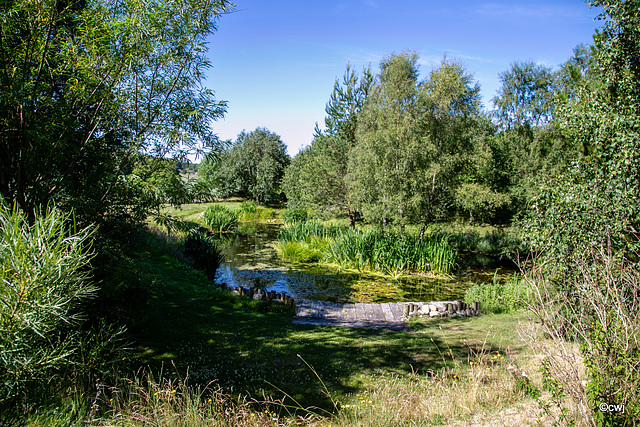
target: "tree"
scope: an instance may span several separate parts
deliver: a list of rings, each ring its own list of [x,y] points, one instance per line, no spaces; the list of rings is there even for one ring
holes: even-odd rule
[[[0,193],[9,201],[15,201],[33,219],[35,208],[52,201],[65,210],[76,209],[78,220],[106,222],[111,218],[145,217],[140,200],[133,199],[132,181],[125,176],[133,158],[139,151],[164,156],[171,153],[178,155],[197,149],[198,145],[215,148],[217,142],[209,127],[211,121],[221,117],[225,110],[225,103],[216,100],[212,91],[202,88],[203,71],[210,65],[206,57],[206,37],[215,31],[215,21],[230,6],[226,0],[174,0],[112,2],[100,0],[20,0],[2,3],[0,10],[3,17],[0,33]]]
[[[604,8],[601,18],[606,20],[605,26],[594,35],[594,48],[588,69],[593,78],[576,78],[574,96],[563,98],[564,102],[557,107],[557,126],[581,149],[583,157],[562,175],[547,182],[541,195],[534,200],[527,224],[531,228],[532,244],[537,248],[543,239],[555,243],[552,247],[553,255],[566,259],[589,248],[606,235],[616,249],[628,251],[638,244],[633,236],[640,227],[640,210],[635,202],[640,195],[640,143],[638,139],[640,128],[637,118],[640,113],[640,59],[637,54],[640,44],[640,30],[637,25],[640,20],[637,1],[627,2],[608,1],[589,3]],[[553,229],[547,229],[547,222],[552,219],[558,223]],[[559,224],[567,231],[559,233]]]
[[[479,178],[478,174],[473,174],[471,170],[481,163],[480,156],[481,141],[490,130],[487,121],[480,117],[480,106],[479,85],[460,63],[444,59],[438,68],[434,68],[430,73],[429,78],[420,84],[419,93],[419,105],[421,120],[420,138],[414,156],[414,170],[410,177],[412,188],[412,202],[415,221],[422,224],[421,236],[428,222],[442,218],[452,213],[456,188],[463,182],[473,182]]]
[[[342,81],[336,80],[333,91],[325,109],[325,131],[316,130],[315,135],[310,147],[304,150],[304,154],[299,153],[294,160],[295,166],[287,169],[285,190],[288,200],[321,210],[336,210],[347,215],[351,228],[355,227],[356,212],[353,207],[351,189],[346,179],[351,151],[356,143],[357,115],[362,109],[371,87],[373,78],[369,69],[365,69],[359,77],[348,65]]]
[[[510,70],[499,74],[502,85],[493,101],[496,109],[496,116],[503,128],[508,129],[537,127],[548,123],[552,117],[554,84],[555,77],[551,68],[535,64],[530,61],[513,63]]]
[[[290,159],[286,151],[286,147],[278,135],[265,128],[257,128],[248,134],[244,131],[239,134],[234,144],[221,155],[218,173],[223,186],[222,191],[226,195],[237,193],[249,195],[258,202],[263,202],[277,199],[279,197],[280,187],[286,167],[290,164]]]
[[[418,73],[417,54],[409,52],[387,56],[380,64],[380,73],[358,117],[357,137],[358,143],[353,149],[350,157],[348,182],[352,189],[355,201],[373,221],[381,222],[384,228],[389,220],[394,220],[403,228],[407,218],[409,190],[406,185],[411,161],[411,148],[417,141],[415,113],[416,109]]]
[[[490,140],[492,148],[501,162],[502,176],[501,183],[502,191],[508,192],[512,200],[514,213],[523,212],[528,201],[538,193],[541,178],[562,173],[580,154],[575,143],[563,135],[554,121],[556,106],[559,99],[573,95],[575,84],[572,78],[587,72],[588,61],[583,47],[577,47],[576,55],[556,72],[548,67],[537,65],[530,61],[513,63],[510,69],[500,74],[502,85],[493,101],[495,109],[494,115],[500,125],[500,132]]]

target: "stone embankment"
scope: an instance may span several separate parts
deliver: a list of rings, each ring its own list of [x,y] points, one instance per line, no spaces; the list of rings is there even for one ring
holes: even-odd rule
[[[278,302],[295,308],[296,314],[291,323],[300,324],[371,328],[377,329],[406,330],[406,322],[413,317],[443,318],[448,317],[467,317],[480,315],[480,303],[476,302],[470,305],[462,301],[414,302],[378,303],[338,303],[300,299],[295,300],[286,294],[273,291],[266,291],[257,287],[250,288],[236,287],[230,291],[237,295],[257,300],[264,300]]]

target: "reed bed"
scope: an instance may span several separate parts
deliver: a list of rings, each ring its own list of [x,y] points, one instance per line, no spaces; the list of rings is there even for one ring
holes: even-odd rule
[[[302,262],[321,261],[337,264],[345,268],[366,269],[382,271],[388,273],[397,273],[405,271],[428,272],[448,274],[456,267],[457,249],[449,242],[449,236],[441,233],[427,236],[420,240],[417,236],[395,234],[374,229],[354,230],[340,226],[326,226],[317,220],[306,222],[297,222],[280,230],[279,237],[279,248],[285,259]],[[309,256],[312,251],[314,256]]]
[[[223,205],[218,204],[214,204],[202,213],[202,219],[207,226],[213,231],[219,233],[231,230],[237,226],[240,214],[239,211],[230,209]]]

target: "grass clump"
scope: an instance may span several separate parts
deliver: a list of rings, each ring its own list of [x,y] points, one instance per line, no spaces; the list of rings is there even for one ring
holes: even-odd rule
[[[185,239],[184,248],[185,255],[192,259],[195,267],[203,271],[211,281],[213,279],[218,268],[224,261],[223,254],[221,249],[212,237],[203,232],[197,231],[191,231]]]
[[[405,271],[428,272],[447,274],[453,270],[456,264],[457,252],[446,234],[433,234],[420,239],[416,236],[397,234],[374,229],[363,229],[352,230],[345,226],[325,225],[318,221],[307,221],[305,222],[294,222],[290,225],[281,229],[278,236],[281,253],[286,257],[295,258],[300,261],[306,258],[313,261],[323,261],[337,264],[345,268],[368,269],[381,271],[387,273],[396,273]],[[313,252],[314,256],[309,256]]]
[[[288,225],[294,224],[294,223],[307,221],[308,217],[307,210],[301,209],[291,208],[293,209],[287,209],[282,215],[283,222]]]
[[[414,236],[387,233],[377,230],[345,230],[333,239],[328,251],[327,260],[349,268],[368,269],[377,270],[390,273],[396,273],[404,271],[429,272],[447,274],[455,268],[457,252],[449,242],[447,236],[425,236],[422,240]]]
[[[207,226],[213,231],[219,233],[229,231],[237,226],[240,215],[238,211],[230,209],[223,205],[215,204],[205,210],[202,214],[202,219]]]
[[[325,256],[325,248],[327,245],[327,239],[319,237],[313,237],[306,241],[288,241],[277,244],[277,248],[284,260],[288,261],[305,263],[321,261]]]
[[[530,293],[528,288],[526,282],[515,275],[511,281],[502,283],[497,279],[497,270],[491,283],[476,284],[467,290],[465,297],[465,301],[470,304],[474,301],[479,301],[483,312],[490,313],[507,313],[516,311],[525,308],[529,302],[530,298]]]

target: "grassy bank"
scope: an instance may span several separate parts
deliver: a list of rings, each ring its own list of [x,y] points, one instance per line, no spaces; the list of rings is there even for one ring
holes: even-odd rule
[[[515,329],[522,314],[489,315],[480,318],[414,322],[409,332],[294,325],[289,322],[291,314],[281,307],[247,300],[218,291],[202,273],[195,271],[179,259],[179,239],[157,231],[147,231],[145,238],[147,243],[137,260],[138,272],[149,285],[150,298],[147,305],[128,317],[129,337],[134,344],[128,365],[115,384],[104,388],[93,404],[86,404],[77,418],[99,425],[294,425],[295,421],[312,425],[435,425],[470,419],[475,415],[521,404],[531,406],[530,389],[509,371],[508,366],[522,366],[530,374],[529,356]],[[60,415],[46,409],[32,417],[31,425],[46,424]]]

